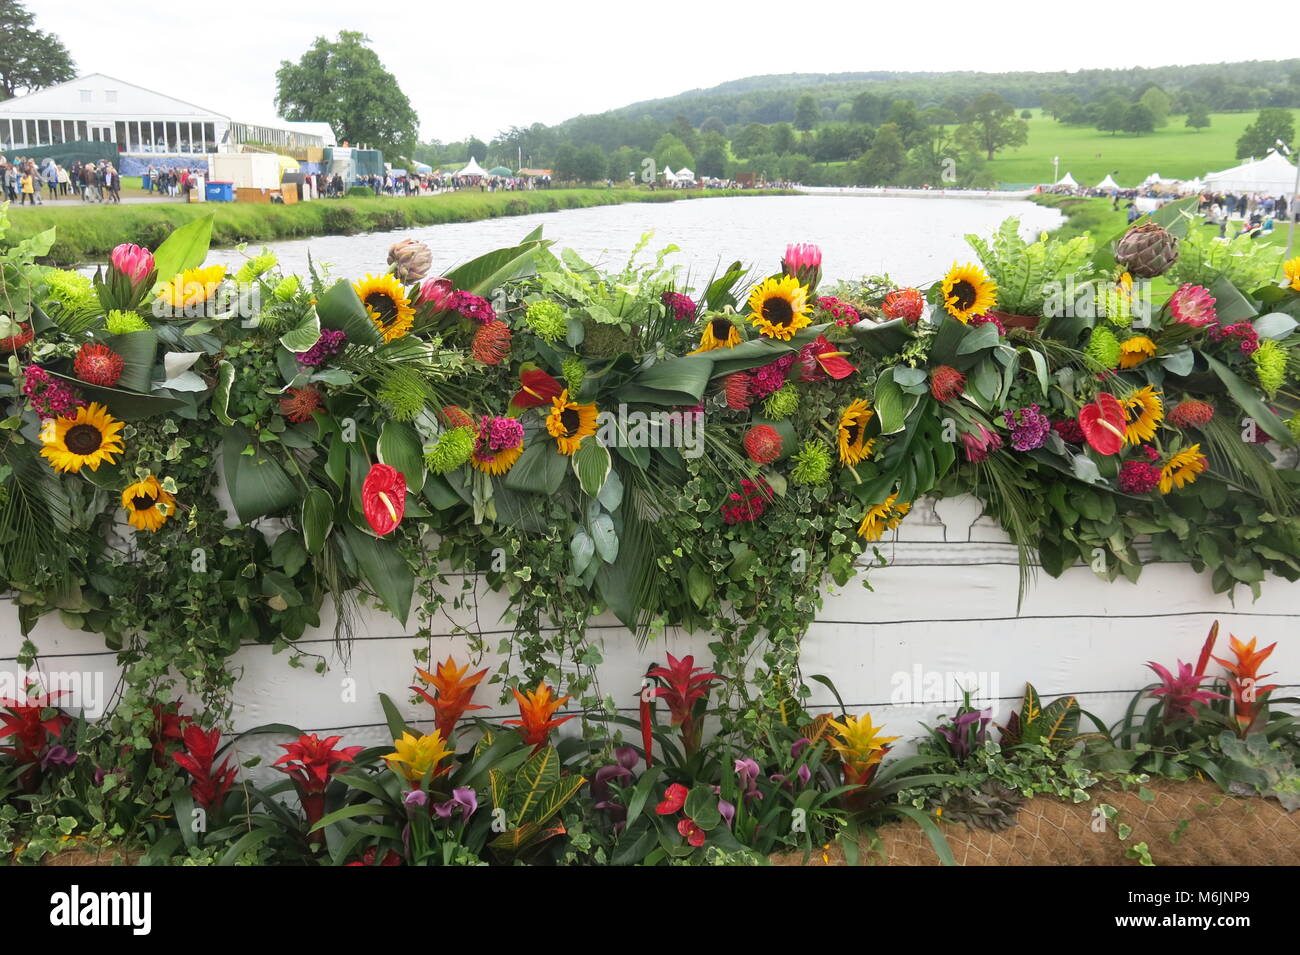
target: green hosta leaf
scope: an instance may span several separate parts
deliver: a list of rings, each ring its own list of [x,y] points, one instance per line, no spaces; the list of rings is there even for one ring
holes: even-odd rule
[[[584,493],[591,497],[596,497],[605,485],[607,479],[611,472],[612,462],[609,451],[597,442],[593,436],[583,441],[579,448],[572,456],[572,468]]]
[[[877,414],[882,435],[895,434],[904,428],[907,416],[917,404],[918,396],[905,394],[894,380],[894,368],[885,371],[877,380],[873,405]]]
[[[298,327],[280,337],[280,344],[289,351],[295,353],[300,353],[308,351],[319,341],[321,332],[319,316],[313,309],[304,323]]]

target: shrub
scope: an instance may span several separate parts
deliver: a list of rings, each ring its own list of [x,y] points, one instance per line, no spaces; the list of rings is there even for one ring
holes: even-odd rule
[[[369,186],[350,186],[345,193],[349,197],[375,197],[375,192]]]

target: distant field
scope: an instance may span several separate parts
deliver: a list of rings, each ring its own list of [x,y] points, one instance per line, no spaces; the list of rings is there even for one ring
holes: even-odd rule
[[[1134,187],[1154,171],[1167,178],[1189,179],[1236,165],[1236,140],[1255,118],[1256,112],[1210,114],[1211,126],[1197,132],[1184,126],[1185,116],[1172,116],[1167,126],[1145,135],[1103,133],[1093,128],[1064,125],[1035,111],[1030,121],[1028,145],[1001,153],[988,167],[999,183],[1032,184],[1052,182],[1054,156],[1060,156],[1059,176],[1069,171],[1082,186],[1091,188],[1111,172],[1122,187]],[[1293,111],[1300,129],[1300,111]]]

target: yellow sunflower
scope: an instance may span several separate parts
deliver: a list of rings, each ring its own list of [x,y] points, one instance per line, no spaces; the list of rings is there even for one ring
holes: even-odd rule
[[[214,293],[225,277],[225,266],[221,264],[185,270],[157,288],[157,297],[164,303],[174,309],[179,309],[200,304],[207,301]]]
[[[1137,367],[1155,355],[1157,351],[1157,345],[1148,336],[1138,335],[1123,341],[1120,346],[1120,367],[1126,369]]]
[[[724,315],[714,315],[706,320],[701,336],[700,347],[688,354],[697,354],[720,348],[733,348],[742,342],[740,331],[729,317]]]
[[[857,531],[858,535],[869,541],[878,541],[886,530],[896,529],[910,510],[910,503],[897,503],[897,493],[890,495],[883,503],[875,505],[866,512]]]
[[[750,293],[748,304],[752,312],[751,321],[765,337],[789,341],[797,331],[811,323],[810,314],[811,308],[807,289],[793,276],[782,276],[767,279]]]
[[[1133,392],[1121,400],[1126,418],[1125,439],[1130,444],[1137,444],[1150,439],[1155,435],[1158,424],[1164,419],[1164,409],[1159,393],[1155,391],[1153,386],[1148,385]]]
[[[1283,265],[1283,270],[1287,285],[1291,290],[1300,291],[1300,256],[1298,256],[1286,261]]]
[[[175,513],[175,501],[173,496],[163,488],[155,476],[150,475],[144,479],[130,485],[122,492],[121,501],[123,508],[127,511],[129,523],[138,529],[155,532]]]
[[[57,472],[79,472],[84,465],[95,471],[102,462],[115,463],[113,456],[123,452],[123,444],[120,434],[125,424],[111,417],[104,406],[93,402],[87,407],[78,407],[75,418],[59,417],[42,428],[40,436],[43,446],[41,453]]]
[[[476,469],[489,475],[498,476],[505,474],[512,468],[523,452],[523,445],[513,447],[500,450],[494,453],[482,454],[475,452],[471,454],[470,463]]]
[[[962,323],[967,323],[972,316],[984,314],[997,304],[996,285],[979,266],[969,263],[962,265],[954,264],[942,281],[944,306],[948,313]]]
[[[365,279],[353,283],[353,287],[365,307],[370,318],[380,332],[385,343],[406,335],[412,325],[414,312],[403,286],[393,274],[387,273],[378,277],[367,274]]]
[[[596,404],[579,404],[569,399],[569,392],[566,388],[560,395],[552,399],[552,408],[546,419],[547,432],[555,437],[558,451],[565,455],[571,455],[578,450],[583,438],[595,434],[598,412]]]
[[[838,427],[838,447],[840,464],[854,466],[870,456],[874,448],[874,440],[867,440],[865,436],[866,427],[875,415],[865,399],[856,399],[842,412]]]
[[[1184,485],[1194,483],[1198,476],[1208,470],[1208,460],[1200,453],[1199,444],[1194,444],[1171,456],[1162,468],[1159,487],[1162,494],[1168,494],[1175,488],[1181,489]]]

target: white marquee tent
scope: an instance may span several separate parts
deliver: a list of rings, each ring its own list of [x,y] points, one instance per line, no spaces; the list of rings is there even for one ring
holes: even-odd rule
[[[475,157],[471,156],[469,162],[454,175],[460,177],[487,177],[488,173],[478,163]]]
[[[1235,193],[1250,192],[1276,194],[1293,194],[1296,190],[1297,167],[1275,150],[1271,150],[1263,159],[1252,161],[1229,169],[1207,174],[1204,178],[1206,188]]]
[[[673,172],[669,166],[665,166],[662,174],[666,180],[671,181],[674,179],[676,174]]]
[[[678,182],[689,183],[695,181],[695,174],[688,168],[684,167],[676,173],[674,177]]]
[[[1071,174],[1067,170],[1067,173],[1053,185],[1059,186],[1078,187],[1078,183]]]
[[[1107,174],[1105,178],[1094,187],[1095,188],[1101,190],[1113,189],[1117,190],[1122,188],[1113,178],[1111,174]]]

